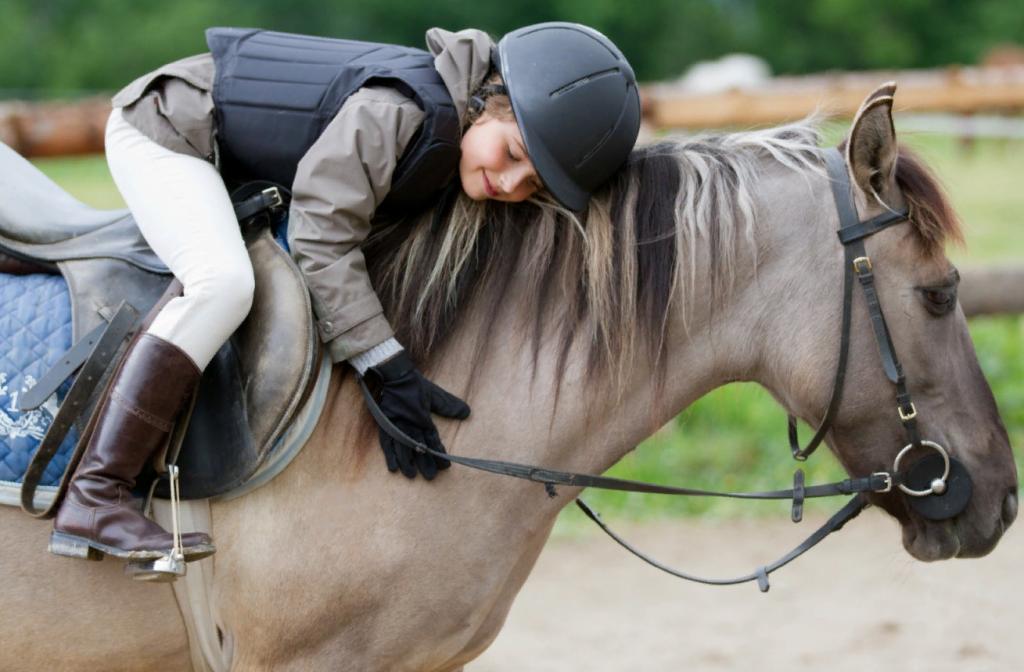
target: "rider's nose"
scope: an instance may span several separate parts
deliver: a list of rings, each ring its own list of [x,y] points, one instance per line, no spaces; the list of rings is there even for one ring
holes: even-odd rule
[[[514,193],[528,176],[526,169],[513,169],[504,172],[501,177],[501,185],[503,190],[507,193]]]

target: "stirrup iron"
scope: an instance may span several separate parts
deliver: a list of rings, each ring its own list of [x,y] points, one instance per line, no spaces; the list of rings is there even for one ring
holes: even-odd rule
[[[130,562],[125,565],[124,572],[134,580],[165,583],[174,581],[178,578],[186,575],[187,569],[181,541],[179,506],[180,502],[179,471],[177,465],[171,464],[167,466],[170,483],[173,545],[167,554],[154,560]]]

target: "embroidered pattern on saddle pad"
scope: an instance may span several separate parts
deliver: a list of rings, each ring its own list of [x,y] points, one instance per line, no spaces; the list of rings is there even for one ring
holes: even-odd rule
[[[39,408],[26,412],[17,411],[17,399],[33,386],[59,359],[70,348],[72,337],[72,321],[70,297],[64,278],[56,275],[32,275],[16,276],[0,274],[0,481],[20,483],[32,456],[46,432],[71,384],[68,380]],[[54,459],[45,470],[41,485],[52,486],[58,484],[77,439],[77,432],[72,428]]]

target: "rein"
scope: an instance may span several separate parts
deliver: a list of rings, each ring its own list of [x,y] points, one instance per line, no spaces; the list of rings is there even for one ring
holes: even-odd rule
[[[557,496],[556,485],[682,496],[719,497],[757,500],[792,499],[792,521],[801,522],[804,499],[840,495],[854,495],[837,513],[786,555],[743,576],[724,579],[703,578],[671,568],[642,553],[609,528],[581,498],[574,500],[581,510],[619,544],[649,564],[676,577],[711,585],[732,585],[756,580],[762,593],[769,591],[769,574],[791,562],[858,515],[869,503],[867,493],[889,493],[895,486],[911,498],[909,503],[919,514],[934,520],[945,520],[962,512],[970,498],[972,488],[968,470],[938,443],[920,439],[915,409],[883,314],[874,282],[873,266],[864,248],[864,238],[908,219],[908,210],[894,211],[863,222],[858,221],[845,161],[838,149],[825,151],[825,160],[840,221],[839,240],[844,246],[844,293],[839,354],[833,392],[823,420],[807,446],[800,448],[794,416],[789,415],[789,440],[794,460],[803,461],[813,453],[830,429],[840,405],[849,355],[854,275],[863,291],[885,375],[896,386],[897,412],[909,442],[894,458],[892,470],[825,484],[804,485],[804,471],[796,470],[792,488],[772,491],[726,492],[664,485],[555,470],[532,465],[455,455],[436,451],[408,437],[383,414],[362,377],[357,377],[371,415],[383,430],[400,443],[412,449],[474,469],[543,484],[549,497]],[[910,451],[924,447],[935,451],[903,472],[899,464]]]

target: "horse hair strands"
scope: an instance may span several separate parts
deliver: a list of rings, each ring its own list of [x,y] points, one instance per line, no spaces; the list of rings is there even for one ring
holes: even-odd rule
[[[765,160],[771,160],[800,174],[823,173],[817,116],[795,124],[750,132],[665,141],[635,149],[624,166],[592,199],[588,210],[577,217],[543,194],[521,204],[473,201],[460,192],[440,226],[434,225],[433,208],[405,220],[378,224],[364,247],[371,278],[397,336],[416,361],[427,367],[448,341],[463,313],[474,303],[485,314],[472,362],[474,371],[494,346],[496,315],[514,309],[523,328],[502,336],[502,347],[530,346],[535,369],[544,338],[553,334],[557,339],[557,370],[563,371],[573,347],[584,348],[587,380],[604,379],[618,390],[639,356],[664,381],[666,339],[671,307],[679,302],[684,330],[688,309],[698,299],[713,302],[732,289],[736,265],[741,254],[756,261],[754,188]],[[940,247],[945,238],[961,239],[955,215],[934,178],[910,153],[901,149],[896,174],[924,243]],[[694,296],[700,258],[709,261],[711,297]]]
[[[433,226],[433,209],[414,217],[377,226],[364,248],[373,284],[399,339],[424,366],[447,342],[462,313],[472,302],[480,302],[490,316],[507,309],[517,310],[522,327],[517,345],[530,345],[535,365],[545,336],[555,334],[558,340],[558,370],[563,370],[573,346],[585,347],[588,378],[606,377],[616,390],[641,356],[662,376],[670,309],[678,300],[684,307],[693,304],[698,254],[711,260],[712,299],[732,287],[734,264],[743,247],[753,250],[754,209],[752,191],[765,156],[797,171],[819,170],[817,121],[810,121],[763,131],[664,142],[635,149],[624,167],[593,198],[587,211],[576,217],[543,194],[525,203],[476,202],[459,193],[442,227]],[[493,319],[485,321],[473,362],[486,356]]]

